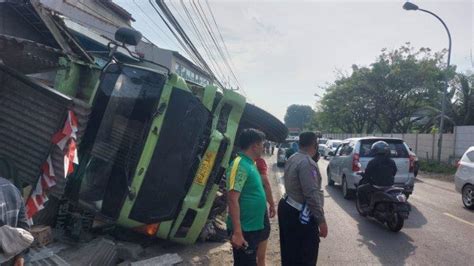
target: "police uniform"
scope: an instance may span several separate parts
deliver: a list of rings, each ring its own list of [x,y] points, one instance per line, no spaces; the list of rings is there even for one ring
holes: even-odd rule
[[[279,201],[278,212],[280,239],[282,265],[316,265],[319,245],[319,224],[325,223],[325,219],[323,207],[324,203],[323,193],[321,189],[321,176],[317,165],[308,154],[301,150],[290,157],[285,166],[284,183],[286,191],[286,195]],[[309,210],[309,214],[306,220],[303,210]]]

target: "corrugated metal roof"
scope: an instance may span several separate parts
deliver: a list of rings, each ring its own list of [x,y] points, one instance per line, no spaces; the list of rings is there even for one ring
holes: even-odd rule
[[[33,41],[4,34],[0,34],[0,58],[6,65],[23,73],[37,73],[58,67],[58,57],[65,55],[61,50]]]
[[[77,99],[72,100],[66,96],[31,81],[25,76],[13,72],[0,64],[0,156],[9,159],[17,170],[20,181],[30,184],[36,184],[41,165],[46,161],[47,156],[51,153],[52,161],[56,176],[63,176],[64,170],[63,161],[64,153],[51,142],[52,136],[63,127],[67,114],[67,109],[72,108],[78,118],[79,127],[78,138],[79,142],[85,130],[91,109],[89,104]],[[67,179],[58,178],[56,186],[52,188],[51,195],[59,197],[63,194]]]
[[[33,88],[30,84],[25,83],[6,72],[0,71],[0,79],[2,80],[0,90],[0,137],[0,156],[11,160],[18,171],[18,177],[24,182],[31,184],[36,182],[41,164],[45,161],[49,153],[51,146],[51,138],[56,131],[62,126],[68,106],[69,102],[66,98],[54,97],[44,94],[39,91],[40,87]]]

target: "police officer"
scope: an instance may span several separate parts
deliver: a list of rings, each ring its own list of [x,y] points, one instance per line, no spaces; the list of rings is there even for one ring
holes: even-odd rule
[[[328,235],[328,230],[324,215],[323,204],[323,193],[321,189],[321,176],[317,164],[312,158],[316,155],[318,146],[316,133],[311,132],[304,132],[300,134],[299,143],[299,151],[290,157],[285,166],[284,183],[286,191],[286,195],[280,200],[278,208],[278,214],[280,238],[281,256],[282,265],[316,265],[318,255],[319,243],[319,236],[324,238]]]
[[[368,164],[365,171],[363,181],[360,183],[366,183],[358,187],[358,195],[360,195],[361,204],[363,208],[367,208],[370,203],[370,195],[377,189],[372,186],[381,186],[386,187],[394,185],[394,178],[396,174],[397,170],[396,164],[393,159],[390,158],[390,147],[388,143],[384,141],[376,141],[371,147],[371,153],[375,155],[374,159],[371,160]]]

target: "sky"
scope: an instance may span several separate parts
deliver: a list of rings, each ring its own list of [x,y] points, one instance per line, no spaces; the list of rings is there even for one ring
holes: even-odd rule
[[[442,25],[434,16],[418,11],[407,11],[402,9],[403,1],[386,0],[370,1],[340,0],[326,1],[228,1],[224,0],[216,1],[208,0],[231,57],[235,73],[248,100],[271,113],[283,121],[287,107],[292,104],[301,104],[313,106],[318,99],[314,94],[324,95],[324,86],[332,83],[341,73],[350,74],[352,64],[368,66],[375,61],[383,48],[395,49],[409,41],[414,48],[429,47],[435,52],[448,47],[448,40],[446,32]],[[474,71],[474,64],[471,60],[471,49],[474,54],[474,0],[412,1],[421,8],[432,11],[442,18],[450,29],[452,40],[452,53],[451,64],[457,65],[459,72]],[[157,45],[169,49],[179,49],[173,43],[171,35],[147,1],[143,0],[113,0],[129,11],[137,21],[132,25]],[[179,20],[178,14],[185,14],[178,0],[166,1]],[[183,22],[184,29],[191,24]]]

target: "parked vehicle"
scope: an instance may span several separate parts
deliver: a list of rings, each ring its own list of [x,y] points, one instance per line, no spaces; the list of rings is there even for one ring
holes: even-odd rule
[[[326,144],[328,140],[327,138],[318,138],[318,144]]]
[[[361,198],[358,189],[357,192],[356,207],[360,215],[374,218],[380,222],[387,225],[387,226],[391,231],[396,232],[400,231],[404,224],[404,220],[408,218],[411,207],[407,201],[407,198],[404,194],[404,188],[393,186],[386,187],[372,186],[378,190],[373,192],[370,197],[370,202],[369,206],[361,206]],[[364,178],[362,178],[360,184],[361,185],[366,184]],[[364,173],[357,173],[362,177]]]
[[[296,142],[296,145],[299,139],[298,137],[288,137],[285,142],[279,144],[278,148],[277,157],[277,166],[279,167],[283,167],[289,157],[289,154],[293,152],[289,151],[294,148]]]
[[[455,186],[456,190],[462,194],[462,201],[466,208],[474,210],[474,146],[471,146],[464,154],[461,159],[458,163],[458,167],[455,176]]]
[[[322,156],[326,159],[328,158],[330,152],[335,152],[337,148],[342,142],[342,140],[333,139],[329,139],[324,145],[322,150],[320,150]]]
[[[366,137],[362,138],[352,138],[344,140],[335,152],[330,152],[328,156],[334,156],[327,167],[328,184],[333,185],[336,183],[341,184],[343,194],[346,199],[351,198],[354,194],[356,186],[361,181],[361,176],[356,174],[358,171],[364,171],[368,163],[374,156],[371,152],[371,148],[372,144],[378,141],[385,141],[390,145],[391,153],[391,158],[395,161],[398,170],[395,179],[395,186],[402,187],[407,198],[413,193],[414,185],[414,157],[410,155],[408,147],[404,141],[400,139],[394,138]]]
[[[323,151],[324,148],[325,150],[325,145],[323,144],[318,144],[318,149],[319,155],[320,157],[324,156]]]

